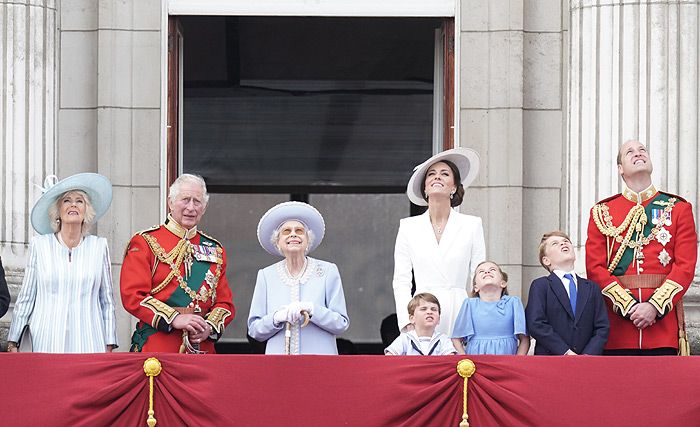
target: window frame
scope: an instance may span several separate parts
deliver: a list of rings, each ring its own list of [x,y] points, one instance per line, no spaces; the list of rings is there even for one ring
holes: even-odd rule
[[[182,74],[183,42],[182,26],[177,15],[172,13],[168,15],[167,54],[167,86],[166,116],[167,122],[165,148],[165,175],[166,187],[170,186],[182,171],[182,105],[183,87]],[[441,111],[434,111],[435,117],[442,118],[442,128],[434,136],[434,142],[439,145],[433,147],[434,152],[455,148],[455,98],[455,18],[449,16],[444,18],[441,30],[441,39],[442,78],[436,86],[435,96],[442,96],[442,102],[434,106]],[[270,188],[262,187],[249,190],[242,186],[218,185],[209,187],[211,192],[243,192],[278,193],[283,192],[300,193],[298,185],[288,189],[278,187]],[[388,193],[403,192],[403,187],[371,187],[343,187],[341,193],[359,192],[374,193]],[[339,192],[337,187],[324,188],[320,186],[310,186],[303,190],[312,193],[328,193]],[[176,2],[171,0],[170,4],[177,3],[199,3],[187,1]],[[184,9],[175,8],[176,13],[181,14]],[[212,1],[205,1],[201,3],[220,3]],[[210,13],[195,13],[202,16]],[[204,4],[201,10],[207,10]],[[440,68],[436,63],[436,70]],[[266,3],[276,3],[272,1]]]

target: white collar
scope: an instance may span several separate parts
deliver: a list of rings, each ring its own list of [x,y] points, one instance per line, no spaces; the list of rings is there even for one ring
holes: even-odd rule
[[[552,271],[554,272],[553,273],[557,275],[563,284],[568,285],[568,281],[565,282],[565,277],[563,277],[567,274],[570,274],[573,278],[575,284],[577,284],[577,280],[578,280],[575,272],[573,271],[565,271],[556,269]]]

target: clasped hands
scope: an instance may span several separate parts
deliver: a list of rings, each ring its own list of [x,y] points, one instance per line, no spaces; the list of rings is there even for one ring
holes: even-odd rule
[[[301,312],[306,311],[311,317],[314,306],[312,302],[308,301],[297,301],[291,303],[288,305],[280,307],[273,315],[273,322],[277,325],[287,322],[294,324],[298,323],[302,320],[304,316]]]
[[[194,314],[184,314],[180,313],[174,318],[171,326],[175,329],[184,330],[188,332],[190,342],[195,343],[200,343],[207,339],[211,334],[211,327],[201,316]]]
[[[657,311],[651,303],[646,302],[642,302],[634,305],[630,310],[630,319],[633,323],[635,327],[639,329],[643,329],[654,324],[657,319]]]

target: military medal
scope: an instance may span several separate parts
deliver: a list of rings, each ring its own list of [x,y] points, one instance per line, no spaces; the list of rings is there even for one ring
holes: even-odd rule
[[[671,257],[668,252],[664,249],[662,249],[662,250],[659,254],[658,259],[662,266],[666,267],[671,261]]]
[[[658,231],[660,232],[656,235],[656,239],[662,246],[666,246],[670,241],[672,237],[672,236],[668,230],[664,227],[663,227]]]
[[[209,246],[201,245],[193,245],[193,254],[195,259],[199,261],[206,262],[221,264],[223,261],[217,250],[219,248]]]

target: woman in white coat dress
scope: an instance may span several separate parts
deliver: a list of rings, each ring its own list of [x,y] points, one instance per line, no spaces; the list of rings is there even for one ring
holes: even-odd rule
[[[337,266],[332,263],[312,258],[307,255],[322,242],[325,231],[325,223],[320,213],[313,206],[300,202],[285,202],[272,207],[261,219],[258,226],[258,238],[262,247],[270,254],[285,257],[281,261],[259,270],[247,323],[250,336],[259,341],[267,341],[266,354],[286,354],[285,328],[290,324],[289,354],[338,354],[336,336],[346,331],[349,324],[341,278]],[[303,311],[310,316],[309,323],[303,326]]]
[[[395,247],[395,261],[393,283],[399,330],[406,331],[409,327],[407,305],[411,298],[412,272],[416,285],[416,293],[427,292],[437,296],[442,308],[441,321],[436,330],[451,336],[455,320],[464,299],[468,297],[467,286],[476,265],[485,259],[485,244],[481,217],[462,214],[453,209],[461,204],[464,196],[464,189],[474,180],[479,168],[479,157],[475,151],[465,148],[456,148],[439,153],[416,167],[407,187],[407,195],[414,204],[429,207],[423,215],[401,219]]]

